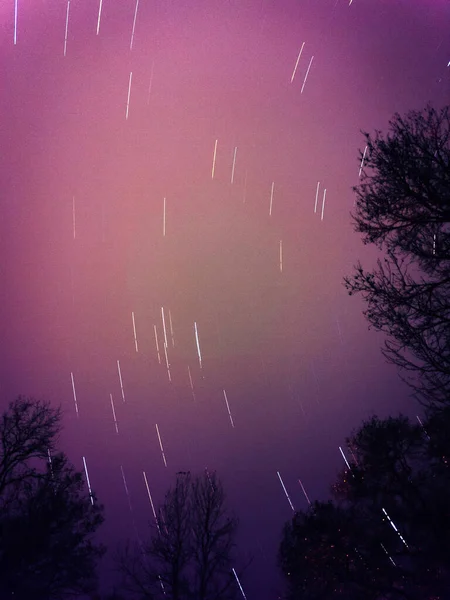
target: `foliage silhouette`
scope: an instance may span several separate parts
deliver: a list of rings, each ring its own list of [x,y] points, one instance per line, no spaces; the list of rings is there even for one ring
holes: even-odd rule
[[[61,425],[61,412],[44,402],[24,397],[20,397],[10,404],[0,421],[0,597],[21,600],[58,600],[81,593],[89,593],[96,588],[96,564],[105,549],[93,542],[92,536],[103,521],[102,508],[86,494],[82,475],[74,470],[64,453],[56,451],[57,438]]]
[[[350,294],[361,293],[367,305],[365,315],[372,327],[387,334],[383,352],[388,361],[400,367],[404,380],[413,388],[415,396],[428,407],[437,407],[450,404],[450,110],[450,106],[437,110],[429,106],[422,111],[412,111],[403,118],[396,114],[390,124],[390,132],[384,136],[378,131],[372,136],[365,132],[366,150],[360,157],[364,161],[361,184],[354,188],[356,195],[356,210],[353,216],[356,231],[362,233],[364,242],[385,251],[386,257],[370,272],[357,263],[353,276],[345,278],[345,284]]]
[[[123,588],[140,598],[150,600],[160,596],[163,589],[167,600],[232,600],[238,596],[237,586],[232,572],[236,534],[238,523],[236,518],[230,514],[226,507],[224,489],[216,474],[206,472],[195,477],[188,473],[177,473],[174,487],[169,489],[157,513],[157,522],[151,526],[151,539],[141,547],[132,547],[128,545],[118,556],[118,567],[123,577]]]

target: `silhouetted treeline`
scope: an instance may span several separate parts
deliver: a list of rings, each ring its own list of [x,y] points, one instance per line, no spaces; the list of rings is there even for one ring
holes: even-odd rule
[[[339,598],[354,600],[442,600],[450,596],[450,482],[448,461],[450,454],[450,107],[437,110],[429,106],[423,112],[412,111],[404,119],[397,114],[391,122],[389,134],[366,135],[366,147],[360,154],[362,179],[355,189],[357,198],[354,219],[356,231],[363,233],[364,243],[372,243],[386,252],[373,271],[366,271],[359,262],[353,276],[344,280],[350,294],[360,292],[368,306],[365,315],[371,326],[387,335],[383,351],[386,358],[400,368],[404,378],[426,408],[425,422],[412,423],[404,416],[382,420],[375,417],[365,423],[347,439],[349,467],[340,474],[332,488],[332,499],[328,502],[316,502],[306,511],[300,511],[285,526],[279,550],[279,564],[285,577],[288,600],[325,600]]]

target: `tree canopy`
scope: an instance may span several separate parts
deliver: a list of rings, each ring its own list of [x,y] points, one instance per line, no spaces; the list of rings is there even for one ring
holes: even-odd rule
[[[151,538],[141,547],[127,547],[119,556],[118,565],[124,579],[124,589],[133,593],[139,598],[154,599],[163,592],[167,600],[231,600],[237,597],[238,589],[232,570],[233,566],[237,520],[227,508],[224,489],[216,474],[207,471],[194,477],[188,472],[177,473],[175,486],[169,489],[157,513],[156,522],[151,525]]]
[[[104,549],[93,541],[92,536],[103,521],[102,507],[87,494],[82,474],[76,471],[63,452],[57,452],[57,436],[61,427],[61,411],[44,402],[24,397],[20,397],[11,403],[0,421],[0,597],[5,598],[13,597],[19,600],[58,600],[79,593],[89,593],[95,589],[97,561],[103,553]]]
[[[378,260],[376,268],[368,272],[358,262],[353,275],[344,280],[350,294],[360,292],[367,304],[365,315],[372,327],[387,334],[383,352],[387,359],[401,368],[404,378],[413,389],[417,398],[428,406],[435,407],[450,404],[450,247],[450,106],[438,110],[429,106],[424,111],[412,111],[404,117],[396,115],[390,123],[390,130],[385,136],[378,130],[373,136],[365,132],[366,146],[360,157],[362,164],[361,184],[354,188],[356,195],[356,209],[353,218],[356,231],[362,233],[365,244],[374,244],[385,253],[385,258]]]
[[[279,563],[287,582],[289,600],[347,598],[399,599],[403,598],[413,600],[437,598],[447,589],[450,582],[449,562],[450,558],[450,479],[446,459],[441,456],[428,432],[428,423],[414,425],[404,416],[382,420],[373,417],[347,439],[347,445],[351,450],[349,460],[350,467],[341,472],[332,488],[333,499],[327,503],[315,502],[307,512],[299,512],[285,527],[279,553]]]

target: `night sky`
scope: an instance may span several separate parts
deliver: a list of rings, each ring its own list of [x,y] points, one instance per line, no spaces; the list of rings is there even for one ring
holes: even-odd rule
[[[419,412],[393,366],[387,365],[380,352],[383,336],[367,329],[361,298],[348,297],[342,282],[359,258],[369,268],[377,254],[354,232],[350,217],[364,143],[361,131],[385,130],[393,113],[423,108],[428,101],[438,108],[450,100],[450,6],[447,0],[352,0],[140,0],[136,9],[136,0],[103,0],[99,22],[99,0],[63,0],[19,0],[15,30],[15,0],[0,0],[0,290],[1,312],[0,409],[20,393],[46,399],[63,407],[65,422],[60,444],[80,471],[85,457],[93,490],[105,505],[106,520],[99,537],[114,551],[118,541],[145,535],[152,514],[142,474],[145,469],[153,499],[159,503],[178,470],[216,470],[240,519],[238,563],[253,554],[254,561],[242,581],[248,600],[273,600],[281,588],[274,562],[282,526],[293,514],[276,472],[280,472],[295,509],[307,508],[299,477],[311,499],[324,499],[335,474],[344,464],[339,449],[349,432],[368,416]],[[112,583],[110,555],[102,569],[102,585]],[[162,309],[165,320],[170,381],[166,362]],[[161,453],[155,424],[161,435],[167,466]],[[110,393],[114,402],[118,432],[114,422]]]

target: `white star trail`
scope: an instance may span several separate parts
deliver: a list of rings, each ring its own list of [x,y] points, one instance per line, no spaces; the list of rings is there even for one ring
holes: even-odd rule
[[[72,207],[72,211],[73,229],[73,238],[75,241],[76,237],[76,222],[75,203],[75,196],[73,196]]]
[[[236,161],[237,147],[235,147],[234,150],[233,160],[232,167],[231,179],[231,183],[232,185],[234,181],[235,165]]]
[[[73,373],[71,371],[71,378],[73,393],[75,408],[77,416],[78,418],[79,416],[77,401],[76,392],[75,388],[74,379]]]
[[[359,177],[361,177],[361,175],[363,167],[366,154],[368,147],[366,144],[364,151],[361,162],[359,172]]]
[[[341,447],[339,445],[339,449],[344,460],[346,464],[348,469],[351,470],[350,464],[349,463]]]
[[[149,83],[147,99],[147,105],[149,105],[150,101],[150,97],[152,89],[153,80],[154,68],[154,61],[152,61],[151,71],[150,75],[150,79]]]
[[[167,335],[165,322],[164,309],[165,308],[161,307],[162,320],[164,337],[164,344],[167,348],[168,344]]]
[[[409,547],[402,535],[400,533],[396,526],[392,520],[389,516],[384,508],[382,508],[383,513],[385,514],[389,521],[391,525],[398,535],[405,546],[405,547],[409,549]]]
[[[299,52],[291,78],[291,84],[292,84],[294,79],[299,61],[305,44],[305,42],[303,42]]]
[[[15,0],[14,7],[14,45],[18,44],[17,43],[17,32],[18,12],[18,0]]]
[[[86,477],[87,484],[90,498],[91,504],[94,505],[94,501],[90,483],[90,481],[87,466],[85,457],[83,455],[83,461]]]
[[[134,38],[136,21],[138,8],[139,2],[139,0],[136,0],[136,3],[134,16],[132,29],[130,45],[130,51],[132,50]]]
[[[165,237],[166,233],[166,199],[164,196],[163,203],[163,237]]]
[[[214,179],[215,167],[216,159],[217,147],[218,141],[216,138],[215,142],[213,155],[212,172],[212,179]]]
[[[223,390],[224,397],[227,409],[231,424],[233,428],[235,427],[234,424],[233,419],[231,414],[229,405],[226,392],[227,391]]]
[[[324,190],[323,196],[322,207],[321,216],[321,220],[323,220],[324,214],[325,203],[326,197],[326,187]]]
[[[124,487],[131,515],[133,516],[133,512],[130,495],[125,476],[124,470],[122,465],[120,466]]]
[[[122,398],[123,398],[123,402],[125,402],[125,397],[124,393],[123,382],[121,373],[120,362],[121,361],[117,360],[117,365],[119,378],[121,390]]]
[[[190,384],[192,394],[194,401],[196,400],[193,383],[191,373],[189,365],[188,368],[188,373]]]
[[[298,480],[301,487],[305,497],[309,505],[311,505],[311,502],[301,481],[299,478]]]
[[[99,35],[100,25],[102,9],[102,4],[103,0],[100,0],[99,3],[99,8],[98,15],[97,26],[96,35]]]
[[[281,484],[287,499],[293,511],[295,512],[295,509],[292,503],[285,486],[283,481],[279,472],[277,470],[277,474],[279,478]]]
[[[126,107],[126,120],[128,120],[129,112],[130,96],[131,90],[132,76],[132,72],[130,72],[129,81],[128,91]]]
[[[161,359],[159,349],[158,339],[157,334],[157,329],[155,324],[154,327],[155,339],[157,354],[159,364],[161,364]]]
[[[234,568],[232,568],[232,571],[240,589],[242,595],[244,599],[245,600],[247,600],[246,596],[244,592],[241,584],[237,574]]]
[[[170,382],[172,381],[171,376],[170,369],[170,365],[168,357],[167,349],[167,345],[165,343],[164,345],[164,351],[165,355],[167,372],[169,381]]]
[[[282,240],[280,240],[279,243],[279,264],[280,272],[284,271],[283,270],[283,255]]]
[[[389,554],[387,550],[384,545],[380,542],[380,544],[382,548],[386,554],[389,558],[393,566],[397,566],[393,559],[392,558]]]
[[[317,184],[315,200],[314,213],[318,212],[317,211],[318,196],[320,184],[320,182],[317,183]]]
[[[161,438],[158,426],[156,423],[156,429],[160,447],[164,464],[167,468],[167,464],[165,455]]]
[[[115,409],[114,405],[113,398],[112,394],[110,392],[110,399],[113,417],[116,433],[119,433],[117,420],[116,417]]]
[[[172,321],[171,312],[169,308],[169,325],[171,336],[172,347],[175,347],[174,334],[173,325]]]
[[[68,27],[69,17],[70,4],[70,0],[68,0],[67,4],[66,15],[65,33],[64,44],[64,57],[66,56],[67,46]]]
[[[274,182],[272,182],[271,187],[270,203],[269,208],[269,216],[273,215],[272,214],[273,199],[274,189]]]
[[[198,355],[199,361],[200,369],[202,369],[202,360],[200,348],[198,333],[197,324],[195,321],[194,325],[196,342]]]
[[[143,475],[145,484],[151,507],[152,511],[158,531],[160,531],[159,525],[154,505],[150,491],[145,471],[143,471]]]
[[[308,66],[307,72],[306,72],[305,76],[301,90],[301,94],[302,94],[304,89],[309,72],[311,67],[314,56],[312,56],[310,60],[310,62]]]
[[[136,332],[135,317],[133,310],[131,314],[132,315],[132,319],[133,331],[135,347],[136,352],[138,353],[138,344]]]

